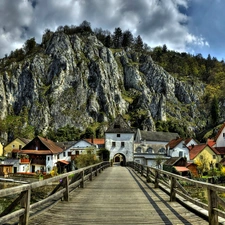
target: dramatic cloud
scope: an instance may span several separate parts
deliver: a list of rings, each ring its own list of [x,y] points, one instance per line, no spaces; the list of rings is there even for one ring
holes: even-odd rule
[[[217,56],[221,57],[219,45],[224,41],[224,21],[220,18],[225,5],[224,1],[216,0],[211,0],[207,1],[203,0],[107,0],[9,0],[0,0],[0,58],[11,51],[21,47],[27,39],[34,37],[39,44],[46,28],[54,31],[60,26],[69,25],[79,25],[85,20],[89,21],[93,29],[100,28],[111,31],[113,34],[115,28],[119,27],[124,31],[129,29],[134,36],[141,35],[144,42],[153,47],[166,44],[168,48],[178,51],[187,51],[193,53],[202,53],[206,55],[213,52],[212,56]]]

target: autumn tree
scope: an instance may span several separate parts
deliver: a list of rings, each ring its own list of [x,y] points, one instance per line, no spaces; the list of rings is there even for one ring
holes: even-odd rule
[[[210,163],[208,158],[204,155],[200,155],[194,162],[197,166],[198,171],[200,176],[202,176],[204,172],[208,172]]]

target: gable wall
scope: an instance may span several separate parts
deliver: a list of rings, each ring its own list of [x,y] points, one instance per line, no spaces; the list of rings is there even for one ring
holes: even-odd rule
[[[126,158],[126,161],[133,161],[133,157],[134,135],[133,133],[120,133],[120,136],[121,137],[117,137],[117,135],[118,133],[105,133],[105,148],[110,151],[110,160],[114,158],[115,155],[119,153],[123,154]],[[121,146],[121,142],[124,142],[124,147]],[[113,146],[113,141],[115,144],[115,146]]]
[[[217,139],[216,143],[216,147],[225,147],[225,129],[224,127],[223,131],[222,131]]]
[[[6,154],[11,154],[12,150],[15,149],[19,149],[20,145],[23,147],[25,146],[25,143],[23,142],[18,138],[17,138],[4,147],[4,156],[6,156]]]
[[[213,162],[214,166],[217,163],[219,163],[219,156],[214,153],[207,145],[194,159],[194,163],[195,162],[200,160],[201,162],[200,156],[203,155],[203,157],[207,159],[208,163]],[[213,159],[213,155],[216,155],[216,159]],[[209,169],[209,164],[208,167]]]

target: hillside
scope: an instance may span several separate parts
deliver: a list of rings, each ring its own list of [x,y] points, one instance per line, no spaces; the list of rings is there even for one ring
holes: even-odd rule
[[[147,130],[177,131],[181,136],[194,135],[209,125],[213,125],[212,108],[214,104],[218,123],[224,120],[224,113],[223,98],[217,99],[215,105],[212,100],[206,100],[209,84],[200,78],[185,79],[177,73],[168,73],[157,60],[153,61],[154,56],[152,52],[127,47],[116,48],[106,47],[92,32],[79,34],[75,33],[71,34],[63,31],[52,32],[48,31],[44,34],[41,45],[36,44],[34,39],[28,40],[25,45],[26,53],[18,49],[9,56],[2,59],[0,63],[0,115],[1,121],[0,130],[2,139],[9,140],[16,136],[31,137],[37,134],[47,135],[51,138],[57,140],[69,140],[92,135],[99,137],[103,136],[108,123],[120,113],[130,122],[132,127]],[[212,95],[207,97],[212,99]]]

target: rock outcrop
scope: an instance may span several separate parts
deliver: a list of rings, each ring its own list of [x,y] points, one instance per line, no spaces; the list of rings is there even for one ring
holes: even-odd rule
[[[2,120],[11,113],[19,115],[25,107],[28,111],[29,124],[33,126],[40,133],[45,133],[50,129],[57,129],[67,125],[74,126],[82,130],[94,123],[99,123],[108,122],[110,118],[114,118],[118,114],[129,114],[141,119],[140,121],[139,128],[154,131],[156,121],[171,118],[187,121],[194,128],[200,120],[205,124],[205,119],[203,115],[199,104],[200,99],[204,92],[204,85],[197,81],[195,85],[182,82],[172,76],[156,64],[147,53],[134,52],[132,49],[111,49],[107,48],[93,35],[89,35],[84,37],[76,35],[67,35],[62,32],[56,32],[43,36],[43,41],[36,52],[28,55],[21,61],[13,62],[6,65],[4,59],[1,62],[0,85],[0,116]]]

